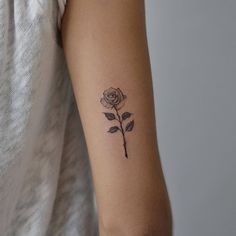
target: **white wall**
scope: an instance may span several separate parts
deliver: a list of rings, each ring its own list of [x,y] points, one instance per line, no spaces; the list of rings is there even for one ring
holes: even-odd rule
[[[174,221],[175,236],[236,236],[236,230],[236,0],[146,0],[146,12],[148,36],[154,83],[158,136],[161,158],[171,199]]]

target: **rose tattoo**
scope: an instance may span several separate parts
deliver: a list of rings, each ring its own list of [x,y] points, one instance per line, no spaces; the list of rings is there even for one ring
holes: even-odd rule
[[[121,132],[123,140],[123,145],[124,149],[125,157],[128,158],[127,148],[127,144],[126,140],[125,133],[128,132],[132,131],[134,126],[134,120],[129,121],[124,128],[124,121],[129,118],[134,114],[131,113],[126,111],[120,115],[120,114],[119,110],[123,107],[127,98],[127,96],[123,94],[123,92],[118,87],[117,89],[110,87],[110,88],[106,90],[103,92],[103,96],[100,100],[101,104],[105,107],[109,109],[113,109],[116,113],[104,112],[105,117],[109,120],[112,121],[112,120],[116,120],[119,122],[119,126],[113,126],[106,132],[113,133],[119,131]]]

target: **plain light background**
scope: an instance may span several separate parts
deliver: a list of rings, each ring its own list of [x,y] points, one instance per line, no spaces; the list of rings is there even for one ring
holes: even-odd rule
[[[173,215],[175,236],[236,236],[236,230],[236,0],[146,0],[146,15],[149,46],[153,76],[156,108],[158,139],[162,163],[171,200]]]

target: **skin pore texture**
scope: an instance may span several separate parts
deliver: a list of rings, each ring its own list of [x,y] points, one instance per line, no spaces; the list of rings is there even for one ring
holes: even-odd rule
[[[84,131],[90,159],[99,219],[99,236],[172,236],[172,224],[170,204],[160,160],[157,140],[153,93],[150,63],[146,35],[144,2],[140,0],[68,0],[62,23],[62,33],[63,45],[71,79]]]

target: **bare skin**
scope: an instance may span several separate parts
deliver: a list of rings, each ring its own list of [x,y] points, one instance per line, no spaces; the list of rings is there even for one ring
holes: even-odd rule
[[[62,30],[63,44],[74,91],[81,118],[89,153],[99,217],[99,232],[101,236],[172,236],[172,225],[170,205],[160,161],[156,135],[152,80],[146,35],[144,1],[138,0],[68,0],[66,9],[62,24]]]

